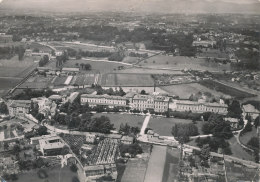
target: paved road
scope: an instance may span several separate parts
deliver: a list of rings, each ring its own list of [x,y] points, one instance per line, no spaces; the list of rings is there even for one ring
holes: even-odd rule
[[[147,127],[150,120],[151,115],[149,115],[151,114],[147,115],[143,123],[140,133],[140,135],[144,135],[145,134],[145,130]]]

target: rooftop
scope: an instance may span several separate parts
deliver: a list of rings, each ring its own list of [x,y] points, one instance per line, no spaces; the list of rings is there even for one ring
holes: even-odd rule
[[[259,113],[260,115],[260,111],[256,109],[253,105],[249,104],[245,105],[243,105],[243,110],[247,113]]]
[[[12,100],[10,104],[10,107],[21,107],[30,108],[31,106],[31,101],[29,100]]]

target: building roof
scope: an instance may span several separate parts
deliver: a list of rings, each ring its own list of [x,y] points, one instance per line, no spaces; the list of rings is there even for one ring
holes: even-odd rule
[[[243,105],[243,108],[244,112],[249,113],[256,113],[260,114],[260,111],[256,109],[253,105],[249,104],[245,105]]]
[[[104,166],[102,165],[93,165],[91,166],[84,166],[84,170],[87,171],[93,171],[100,170],[104,170]]]
[[[79,68],[62,68],[62,71],[66,71],[79,72]]]
[[[169,102],[169,97],[158,95],[154,96],[156,95],[144,95],[138,94],[136,95],[135,95],[133,99],[136,100],[144,100],[153,99],[154,101]]]
[[[194,101],[186,100],[175,100],[173,101],[177,104],[184,105],[203,105],[213,107],[229,107],[225,104],[222,104],[214,102],[214,103],[205,102],[205,103],[198,102]]]
[[[63,148],[65,144],[62,141],[61,143],[60,137],[56,136],[48,136],[50,137],[46,137],[39,140],[40,147],[46,150],[51,149]],[[51,140],[57,140],[59,141],[51,142],[49,141],[53,141]]]
[[[129,136],[123,136],[121,139],[121,141],[124,141],[133,142],[134,138]]]
[[[8,106],[11,107],[19,107],[30,108],[31,106],[31,101],[29,100],[12,100],[10,105]]]
[[[51,95],[49,98],[49,99],[54,100],[60,100],[64,97],[63,96],[57,95]]]
[[[103,98],[117,100],[125,100],[127,99],[123,96],[124,97],[118,96],[111,96],[106,94],[102,95],[87,94],[83,94],[82,93],[81,98]]]
[[[240,120],[236,118],[232,118],[231,117],[227,118],[224,118],[225,121],[228,121],[232,123],[238,123],[239,121]]]

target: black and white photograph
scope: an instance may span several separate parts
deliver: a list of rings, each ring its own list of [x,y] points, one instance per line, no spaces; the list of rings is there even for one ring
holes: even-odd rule
[[[0,182],[260,182],[260,46],[260,0],[0,0]]]

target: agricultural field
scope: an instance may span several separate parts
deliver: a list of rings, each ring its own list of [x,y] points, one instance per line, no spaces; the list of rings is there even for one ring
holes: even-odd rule
[[[109,73],[111,74],[102,75],[101,85],[104,86],[135,86],[139,87],[143,86],[145,87],[150,86],[154,86],[154,81],[151,76],[150,74],[121,74]]]
[[[110,164],[111,164],[115,163],[119,150],[119,143],[117,139],[113,139],[107,138],[99,142],[99,144],[92,149],[91,154],[87,156],[87,164],[91,165]]]
[[[228,181],[249,181],[258,182],[260,178],[259,175],[259,170],[254,168],[249,168],[242,165],[235,164],[235,163],[228,162],[224,163],[226,164],[227,173]]]
[[[121,124],[127,124],[134,127],[139,127],[141,129],[143,122],[145,118],[145,116],[135,115],[126,114],[122,114],[106,113],[108,114],[101,113],[97,113],[92,117],[99,117],[103,115],[108,117],[109,118],[111,123],[114,124],[114,128],[117,130],[119,130]]]
[[[23,135],[23,127],[19,124],[14,123],[12,124],[9,123],[5,125],[1,125],[0,128],[0,141],[4,141],[2,140],[7,139],[18,137],[22,135]]]
[[[141,74],[139,73],[145,74],[143,73],[148,74],[165,74],[180,75],[184,75],[186,74],[181,71],[177,70],[169,70],[159,69],[143,68],[135,67],[131,67],[129,68],[115,71],[117,72],[115,73],[130,73]]]
[[[84,43],[68,42],[52,42],[48,44],[50,45],[56,48],[56,49],[65,50],[68,48],[71,48],[77,50],[81,49],[83,51],[113,51],[114,53],[115,49],[113,47],[101,46],[88,43]]]
[[[26,82],[25,81],[22,85],[21,84],[19,88],[24,88],[41,89],[48,88],[54,78],[54,76],[49,76],[45,77],[40,75],[34,75],[36,76],[32,76],[27,79]]]
[[[30,175],[27,173],[18,174],[18,181],[21,182],[29,182],[27,181],[36,182],[42,182],[46,181],[51,182],[55,182],[59,181],[66,182],[71,182],[74,180],[72,179],[77,179],[77,173],[73,173],[68,166],[61,168],[61,166],[55,166],[46,169],[42,169],[46,172],[47,176],[47,177],[43,179],[39,178],[39,177],[37,173],[40,170],[34,170],[30,171]]]
[[[70,60],[66,61],[66,63],[62,66],[64,67],[68,67],[73,68],[80,67],[76,65],[76,64],[80,65],[81,63],[86,64],[90,64],[92,68],[92,71],[96,71],[97,72],[102,73],[102,74],[111,72],[115,70],[120,66],[129,67],[128,65],[124,65],[119,62],[107,62],[104,60],[96,60],[92,58],[88,60],[84,59],[78,60]]]
[[[53,82],[54,86],[64,86],[65,81],[67,80],[68,76],[56,76],[52,82]]]
[[[168,148],[167,150],[165,166],[164,167],[163,181],[166,182],[170,182],[177,181],[178,179],[178,167],[180,155],[180,151],[177,149],[170,149]]]
[[[135,92],[139,93],[143,90],[147,93],[148,93],[152,94],[154,91],[154,87],[126,87],[122,86],[121,88],[126,92]],[[156,87],[155,91],[163,94],[167,94],[169,93],[165,91],[158,87]],[[111,88],[116,89],[118,89],[118,87],[109,87],[111,86],[105,87],[107,86],[102,86],[102,88],[107,89]]]
[[[70,84],[71,85],[78,85],[80,86],[85,85],[89,85],[96,84],[98,80],[99,76],[99,74],[95,74],[94,73],[90,74],[81,74],[74,76]]]
[[[230,97],[230,96],[220,92],[213,90],[212,90],[197,83],[191,83],[189,84],[183,84],[167,86],[161,86],[160,88],[165,91],[171,95],[179,96],[182,99],[187,99],[192,95],[190,94],[195,94],[199,92],[209,92],[213,95],[217,97],[223,96],[226,97]]]
[[[213,80],[204,80],[200,82],[200,84],[208,88],[231,96],[239,99],[243,99],[248,97],[252,97],[256,96],[252,94],[241,90],[239,90],[233,87],[217,82]]]
[[[157,133],[162,136],[172,136],[171,130],[174,125],[174,124],[181,123],[192,123],[192,121],[190,120],[174,118],[169,118],[155,117],[151,117],[150,122],[149,120],[148,128],[150,128],[154,130]],[[197,120],[197,124],[196,124],[200,133],[201,133],[202,122],[198,121]]]
[[[199,70],[218,71],[226,70],[227,71],[231,70],[230,65],[228,64],[225,65],[213,62],[207,62],[203,59],[193,58],[181,56],[173,56],[175,57],[163,55],[158,55],[153,57],[152,57],[143,61],[138,64],[139,66],[143,66],[151,68],[165,68],[179,70],[188,69]]]
[[[81,150],[80,149],[86,140],[86,136],[84,135],[75,135],[65,134],[61,136],[66,143],[72,148],[77,150]]]

